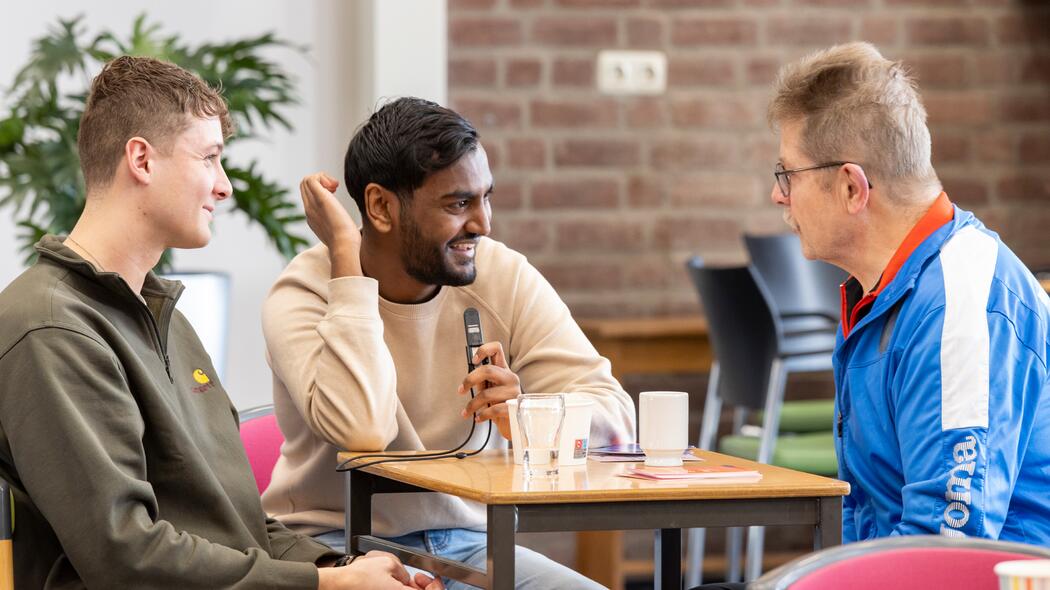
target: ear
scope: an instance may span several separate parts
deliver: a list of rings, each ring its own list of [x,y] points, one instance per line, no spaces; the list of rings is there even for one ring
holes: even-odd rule
[[[862,167],[851,163],[843,165],[840,171],[840,192],[844,199],[847,211],[854,215],[858,214],[868,207],[871,188],[871,185]]]
[[[369,183],[366,187],[364,193],[365,210],[363,214],[368,220],[374,229],[381,233],[389,233],[399,220],[400,213],[400,201],[395,193],[376,183]]]
[[[136,136],[128,140],[125,147],[122,165],[128,172],[131,177],[135,182],[148,185],[151,181],[155,165],[156,152],[152,145],[144,138]]]

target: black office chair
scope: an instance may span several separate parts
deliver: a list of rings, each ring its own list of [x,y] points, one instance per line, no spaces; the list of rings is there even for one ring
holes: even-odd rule
[[[789,340],[793,335],[817,333],[829,333],[833,335],[839,324],[841,309],[839,286],[849,276],[844,271],[828,263],[806,259],[802,253],[800,239],[794,234],[780,234],[767,236],[745,235],[744,241],[751,259],[751,264],[762,278],[776,307],[782,322],[785,335]]]
[[[782,328],[780,349],[795,356],[806,356],[806,362],[798,361],[784,365],[787,373],[796,372],[830,371],[832,367],[832,352],[840,326],[841,304],[840,286],[848,277],[848,273],[833,265],[821,261],[805,259],[799,236],[791,233],[761,236],[744,234],[744,242],[750,256],[752,269],[761,279]]]
[[[687,268],[698,291],[708,322],[708,333],[715,359],[711,370],[698,446],[703,449],[713,449],[724,402],[734,407],[733,433],[719,441],[720,451],[786,467],[826,475],[834,475],[837,469],[832,432],[834,419],[832,399],[783,403],[786,379],[789,371],[823,370],[830,367],[830,357],[834,343],[821,333],[804,334],[788,346],[781,321],[765,283],[752,267],[707,268],[699,258],[687,261]],[[704,539],[703,529],[690,530],[686,587],[699,585]],[[751,527],[748,540],[748,580],[760,576],[764,528]],[[742,531],[734,527],[728,531],[729,582],[739,579],[739,550]],[[749,412],[762,412],[760,435],[751,436],[741,434]],[[797,432],[794,436],[778,437],[783,431]],[[789,414],[793,425],[784,419]]]

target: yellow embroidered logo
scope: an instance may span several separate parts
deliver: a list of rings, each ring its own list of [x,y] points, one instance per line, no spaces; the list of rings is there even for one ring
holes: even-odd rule
[[[214,385],[208,375],[200,368],[194,370],[192,375],[195,382],[199,384],[199,385],[192,388],[192,391],[196,393],[203,393],[214,387]]]

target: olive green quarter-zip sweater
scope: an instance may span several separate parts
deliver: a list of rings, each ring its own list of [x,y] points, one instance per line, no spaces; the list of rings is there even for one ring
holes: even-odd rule
[[[297,535],[265,516],[238,432],[236,413],[190,323],[174,308],[183,285],[148,275],[140,299],[117,273],[100,272],[52,235],[38,242],[39,261],[0,293],[0,475],[12,485],[15,501],[15,582],[17,588],[208,588],[317,588],[316,560],[338,555],[308,537]]]

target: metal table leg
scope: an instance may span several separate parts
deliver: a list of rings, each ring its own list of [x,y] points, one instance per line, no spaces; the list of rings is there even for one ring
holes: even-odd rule
[[[819,509],[819,521],[814,530],[814,549],[817,550],[842,544],[842,497],[835,497],[823,497],[818,499]]]
[[[656,532],[655,539],[655,567],[654,584],[655,590],[681,590],[682,585],[681,562],[681,529],[661,529]]]
[[[487,571],[490,590],[514,590],[515,582],[515,537],[517,526],[517,507],[512,505],[488,505],[487,540]]]
[[[346,472],[346,490],[347,512],[345,518],[345,533],[346,553],[359,553],[352,542],[355,536],[372,535],[371,512],[372,496],[375,490],[373,475],[360,471],[355,470]]]

